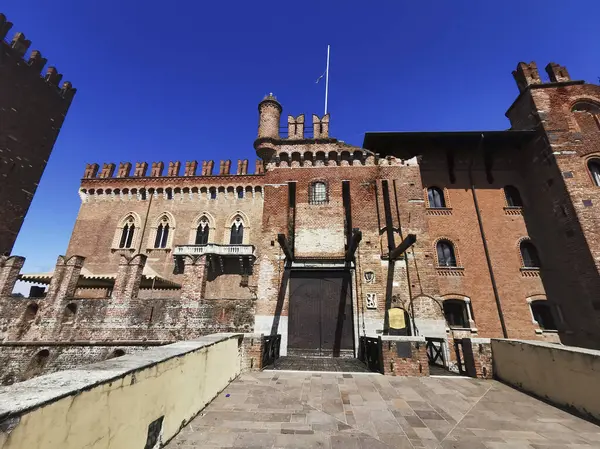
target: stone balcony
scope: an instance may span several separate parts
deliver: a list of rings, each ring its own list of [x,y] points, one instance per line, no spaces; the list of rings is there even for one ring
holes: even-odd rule
[[[180,245],[175,247],[173,255],[176,256],[184,256],[188,255],[192,256],[205,255],[227,256],[236,257],[245,256],[256,257],[254,245],[232,245],[210,244],[203,245]]]
[[[210,243],[202,245],[179,245],[174,247],[173,256],[176,260],[180,260],[187,256],[197,256],[206,255],[209,267],[213,273],[218,272],[222,273],[231,272],[232,262],[237,259],[238,267],[234,269],[241,274],[251,274],[256,257],[256,250],[254,245],[227,245]]]

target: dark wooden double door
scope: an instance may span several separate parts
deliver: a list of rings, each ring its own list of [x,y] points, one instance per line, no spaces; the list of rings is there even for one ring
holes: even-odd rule
[[[290,279],[290,289],[288,323],[288,353],[296,355],[340,356],[353,354],[353,316],[350,272],[344,271],[292,271]]]

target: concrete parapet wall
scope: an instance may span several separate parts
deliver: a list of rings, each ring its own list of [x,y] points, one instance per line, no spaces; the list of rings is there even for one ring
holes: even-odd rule
[[[569,408],[585,416],[600,419],[600,351],[533,341],[491,339],[495,377],[502,381],[560,406]]]
[[[240,348],[243,336],[239,334],[213,334],[194,341],[181,342],[148,350],[132,356],[125,356],[76,369],[54,373],[0,389],[0,449],[18,448],[107,449],[144,448],[149,437],[156,436],[158,444],[146,447],[155,447],[171,438],[241,372],[242,352]]]

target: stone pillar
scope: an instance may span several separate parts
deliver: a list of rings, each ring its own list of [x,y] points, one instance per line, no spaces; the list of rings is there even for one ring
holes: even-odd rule
[[[25,261],[25,258],[20,256],[0,256],[0,297],[10,296],[13,290],[19,274]]]
[[[123,255],[121,256],[113,291],[113,296],[121,300],[125,300],[133,298],[137,298],[139,292],[143,271],[147,260],[147,256],[141,254],[137,254],[131,258],[131,259]]]
[[[55,268],[53,276],[48,289],[46,297],[52,300],[60,300],[74,296],[79,277],[86,257],[74,255],[67,259],[66,256],[59,256]]]
[[[206,281],[207,267],[206,258],[205,254],[200,256],[186,256],[184,259],[184,278],[181,290],[181,297],[182,301],[197,301],[204,298],[204,294]]]

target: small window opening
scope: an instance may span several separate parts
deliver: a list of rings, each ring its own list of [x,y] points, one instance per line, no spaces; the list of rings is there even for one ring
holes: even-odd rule
[[[531,308],[533,316],[535,320],[539,325],[541,330],[556,330],[557,328],[553,313],[552,312],[551,307],[547,304],[545,300],[539,300],[531,302]]]
[[[443,240],[438,242],[436,246],[438,258],[438,265],[441,267],[455,267],[457,266],[455,254],[454,247],[450,241]]]
[[[443,305],[444,315],[447,322],[450,328],[470,328],[470,325],[468,317],[467,304],[464,300],[450,299],[444,301]]]
[[[430,187],[427,189],[428,195],[429,208],[444,208],[446,207],[444,195],[443,190],[437,187]]]
[[[523,205],[519,190],[513,186],[508,185],[504,187],[504,191],[507,204],[510,207],[522,207]]]

